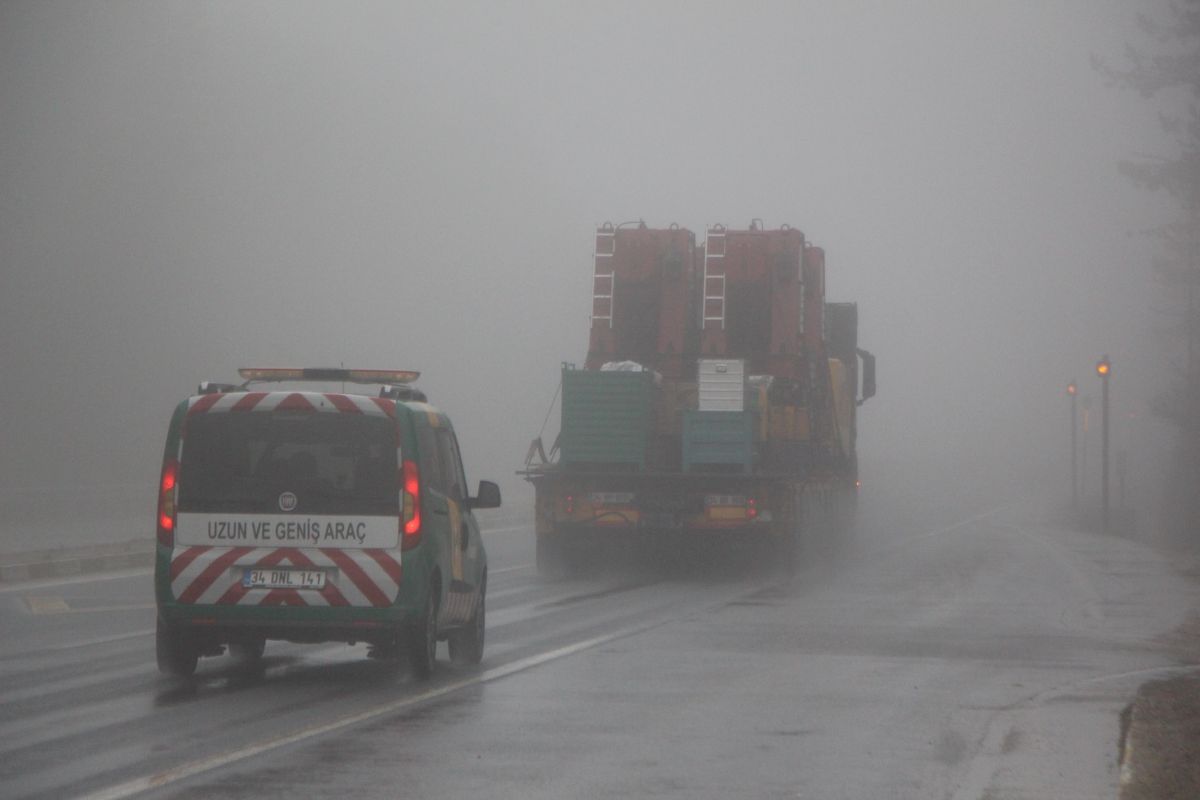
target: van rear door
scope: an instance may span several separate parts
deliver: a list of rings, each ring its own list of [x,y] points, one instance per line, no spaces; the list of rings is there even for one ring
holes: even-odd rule
[[[400,581],[398,451],[395,420],[377,405],[377,413],[347,413],[332,403],[322,404],[319,399],[284,410],[238,412],[236,403],[227,411],[209,410],[188,415],[182,440],[178,484],[178,513],[171,569],[172,590],[179,602],[200,604],[385,606],[394,602]]]

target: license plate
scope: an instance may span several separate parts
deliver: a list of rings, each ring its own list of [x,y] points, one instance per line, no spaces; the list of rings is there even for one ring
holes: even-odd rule
[[[726,521],[739,520],[744,520],[746,516],[745,508],[731,507],[719,507],[710,507],[708,510],[710,519]]]
[[[244,588],[267,588],[274,589],[279,588],[302,589],[321,589],[325,587],[326,573],[321,570],[311,570],[280,568],[250,568],[244,570],[242,584]]]

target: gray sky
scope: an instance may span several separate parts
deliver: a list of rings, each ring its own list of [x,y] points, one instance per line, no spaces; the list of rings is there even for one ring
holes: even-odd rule
[[[1151,104],[1106,86],[1088,62],[1092,52],[1119,60],[1126,42],[1141,42],[1133,15],[1160,2],[948,2],[645,3],[413,3],[6,2],[0,6],[0,362],[5,378],[0,487],[153,482],[169,412],[202,379],[232,379],[241,365],[327,365],[420,368],[423,388],[456,419],[472,478],[511,479],[554,394],[560,360],[582,361],[587,341],[593,227],[607,220],[681,224],[701,234],[705,224],[790,223],[827,249],[830,299],[859,301],[864,345],[879,355],[881,396],[863,408],[862,466],[901,462],[1061,464],[1057,443],[1066,435],[1063,385],[1075,376],[1094,394],[1091,365],[1105,351],[1118,363],[1113,385],[1127,418],[1118,439],[1146,422],[1139,403],[1166,368],[1155,354],[1148,244],[1129,233],[1166,219],[1168,204],[1129,185],[1116,171],[1117,160],[1167,150]]]

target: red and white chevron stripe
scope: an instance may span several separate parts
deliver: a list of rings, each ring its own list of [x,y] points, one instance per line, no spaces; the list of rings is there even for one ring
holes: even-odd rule
[[[229,412],[272,411],[281,410],[342,413],[395,416],[395,401],[390,399],[347,394],[308,392],[281,392],[236,392],[200,395],[189,398],[188,414]]]
[[[401,565],[397,553],[380,549],[346,550],[330,548],[269,548],[192,546],[176,548],[172,556],[170,575],[172,592],[178,602],[186,604],[262,606],[281,605],[316,606],[384,607],[391,605],[398,593],[401,576]],[[285,564],[300,568],[321,568],[327,571],[325,587],[320,590],[246,588],[242,586],[243,571],[248,567],[273,567]]]

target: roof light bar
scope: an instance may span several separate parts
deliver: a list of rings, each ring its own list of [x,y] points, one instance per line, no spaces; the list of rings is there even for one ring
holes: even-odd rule
[[[239,368],[238,373],[246,381],[272,382],[298,380],[323,381],[343,381],[357,383],[404,384],[414,382],[420,375],[419,371],[403,370],[384,370],[325,368]]]

